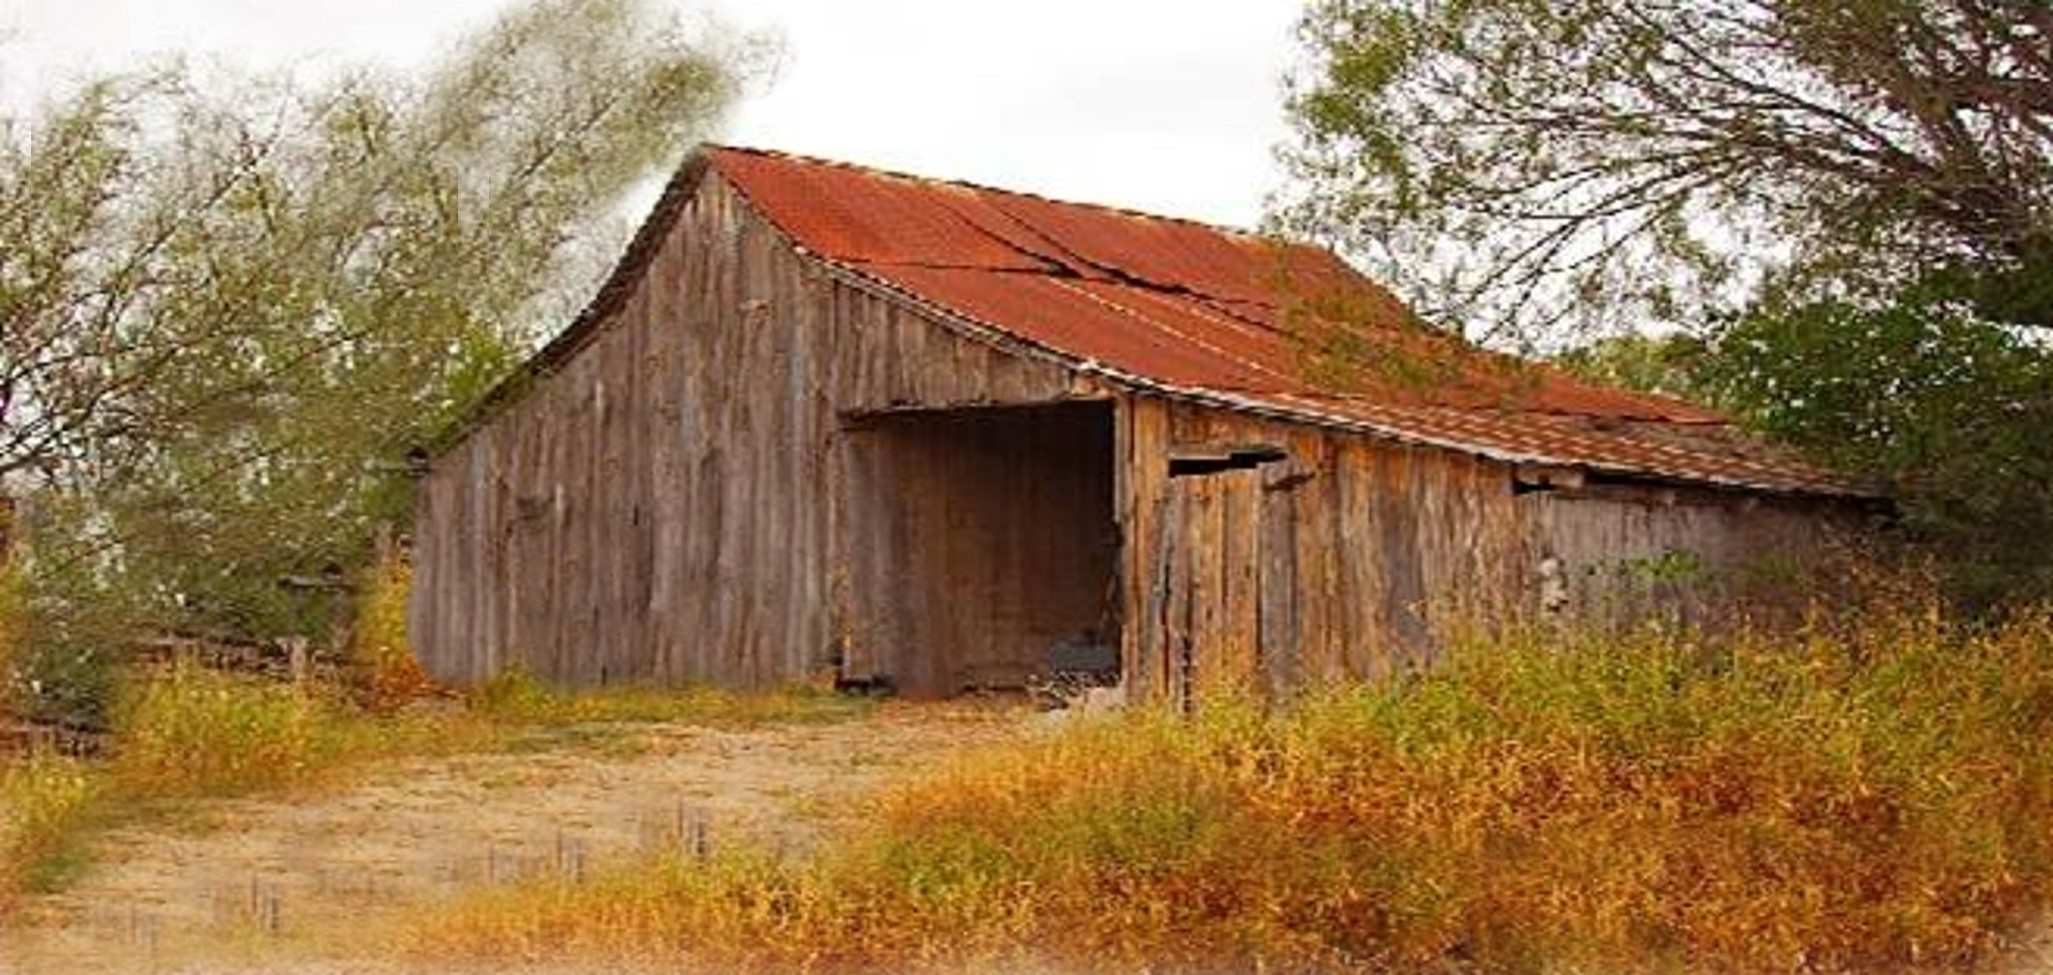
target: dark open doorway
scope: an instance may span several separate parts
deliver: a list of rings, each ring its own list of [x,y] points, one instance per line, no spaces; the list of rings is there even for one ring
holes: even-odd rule
[[[1101,402],[1041,406],[873,414],[852,420],[838,529],[847,548],[843,677],[884,682],[908,697],[941,697],[975,689],[1014,690],[1048,674],[1052,666],[1075,667],[1099,659],[1116,674],[1118,635],[1115,581],[1119,541],[1113,507],[1112,406]]]

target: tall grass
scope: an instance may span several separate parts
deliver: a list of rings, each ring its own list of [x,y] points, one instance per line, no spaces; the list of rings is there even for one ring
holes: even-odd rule
[[[497,675],[465,699],[470,711],[506,726],[524,728],[613,723],[681,723],[741,728],[768,723],[806,723],[842,720],[870,710],[871,702],[801,685],[784,686],[765,692],[738,692],[702,685],[671,687],[643,684],[630,684],[576,691],[555,687],[516,667]]]
[[[76,861],[79,826],[96,799],[97,783],[80,761],[45,749],[0,760],[0,920],[9,916],[23,893],[52,888]]]
[[[116,713],[116,726],[103,755],[84,759],[41,747],[17,756],[0,755],[0,920],[28,893],[58,888],[90,860],[91,837],[109,828],[143,820],[175,803],[299,788],[338,777],[382,757],[489,747],[496,741],[491,725],[456,714],[375,716],[355,708],[338,686],[285,684],[179,664],[146,680],[133,681]]]
[[[411,564],[397,557],[384,557],[368,568],[361,577],[348,651],[358,689],[358,700],[372,710],[389,711],[425,697],[433,696],[440,690],[420,666],[407,640],[406,615],[411,579]]]
[[[553,881],[478,894],[420,922],[413,945],[435,957],[655,956],[850,969],[1028,957],[1105,967],[1360,969],[1821,971],[1964,965],[1986,960],[2053,895],[2053,615],[2042,613],[1983,630],[1908,611],[1843,627],[1715,644],[1655,632],[1606,637],[1534,634],[1456,648],[1438,671],[1381,686],[1335,689],[1281,708],[1216,701],[1190,721],[1146,712],[1079,724],[1054,737],[1000,748],[927,776],[880,799],[874,834],[807,860],[669,860],[627,868],[584,885]]]
[[[299,786],[381,757],[450,751],[485,743],[489,730],[459,714],[382,716],[356,708],[340,687],[319,683],[291,683],[214,671],[187,662],[135,683],[120,711],[107,759],[99,768],[111,795],[131,802],[222,797]]]

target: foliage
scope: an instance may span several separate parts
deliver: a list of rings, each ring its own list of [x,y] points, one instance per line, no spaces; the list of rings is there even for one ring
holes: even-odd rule
[[[20,696],[25,689],[22,665],[24,634],[27,624],[27,607],[20,573],[12,563],[0,566],[0,719],[18,713],[21,706]]]
[[[1696,387],[1770,434],[1808,449],[1835,466],[1870,477],[1897,499],[1911,536],[1936,545],[1953,563],[1958,594],[1974,602],[2053,593],[2053,454],[2046,447],[2053,424],[2053,347],[1978,316],[1948,282],[1925,283],[1882,306],[1848,299],[1762,304],[1716,332],[1709,352],[1695,360]]]
[[[59,608],[78,616],[115,602],[160,625],[220,629],[255,638],[327,629],[326,608],[277,588],[279,577],[363,564],[373,525],[401,517],[408,497],[401,458],[503,376],[561,290],[586,290],[584,251],[611,248],[615,208],[720,117],[755,63],[751,45],[695,34],[640,0],[532,0],[458,45],[443,63],[412,80],[358,70],[321,83],[198,75],[176,65],[88,82],[0,141],[0,333],[0,486],[36,497],[39,571],[84,560]]]
[[[1656,336],[1630,333],[1603,338],[1570,348],[1554,358],[1554,363],[1582,378],[1604,385],[1659,394],[1699,402],[1718,402],[1715,394],[1700,376],[1709,349],[1704,339],[1685,333]]]
[[[0,716],[77,731],[95,732],[107,730],[120,688],[121,649],[130,634],[131,617],[117,601],[104,601],[94,613],[68,613],[66,594],[75,590],[67,584],[92,570],[85,562],[60,572],[30,571],[43,566],[30,544],[17,543],[5,572],[0,574],[0,691]]]
[[[1808,0],[1786,3],[1691,0],[1316,0],[1299,26],[1310,63],[1293,82],[1289,108],[1298,137],[1288,156],[1302,189],[1285,206],[1285,221],[1371,256],[1382,276],[1403,286],[1428,318],[1450,326],[1485,324],[1527,335],[1567,318],[1614,333],[1655,319],[1690,324],[1691,308],[1746,300],[1765,272],[1794,269],[1823,282],[1941,267],[1972,268],[1977,300],[1999,319],[2053,327],[2053,9],[2033,0]]]
[[[877,831],[798,861],[734,852],[707,861],[669,857],[576,883],[556,879],[479,893],[414,920],[413,951],[439,959],[659,958],[846,971],[976,962],[1086,962],[1092,969],[1411,970],[1443,966],[1481,972],[1585,970],[1891,970],[1983,960],[2053,897],[2053,757],[2041,745],[2053,726],[2053,619],[2039,612],[1986,631],[1954,625],[1916,603],[1787,636],[1717,644],[1653,631],[1624,637],[1545,633],[1459,649],[1440,671],[1380,686],[1337,688],[1279,710],[1214,701],[1192,720],[1146,711],[1078,723],[1052,736],[996,748],[888,794],[876,810]]]

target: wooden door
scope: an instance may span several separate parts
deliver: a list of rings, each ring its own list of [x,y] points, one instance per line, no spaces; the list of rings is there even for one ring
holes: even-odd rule
[[[1298,684],[1296,544],[1290,490],[1297,483],[1286,460],[1169,479],[1159,503],[1156,542],[1145,608],[1159,643],[1142,661],[1148,672],[1129,676],[1188,710],[1205,698],[1228,694],[1267,696]]]

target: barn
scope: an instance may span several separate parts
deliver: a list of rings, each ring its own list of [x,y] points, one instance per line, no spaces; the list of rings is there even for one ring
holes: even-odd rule
[[[1544,367],[1475,349],[1419,327],[1401,303],[1328,251],[1175,219],[752,149],[701,147],[680,169],[595,301],[434,452],[418,485],[410,630],[417,655],[438,678],[470,684],[513,666],[564,684],[700,681],[742,687],[832,674],[922,698],[1021,685],[1056,668],[1105,669],[1134,693],[1187,700],[1207,686],[1281,688],[1394,673],[1432,658],[1447,619],[1588,610],[1649,566],[1711,580],[1755,577],[1808,556],[1859,509],[1857,489],[1736,433],[1725,418],[1681,402],[1591,386]]]

